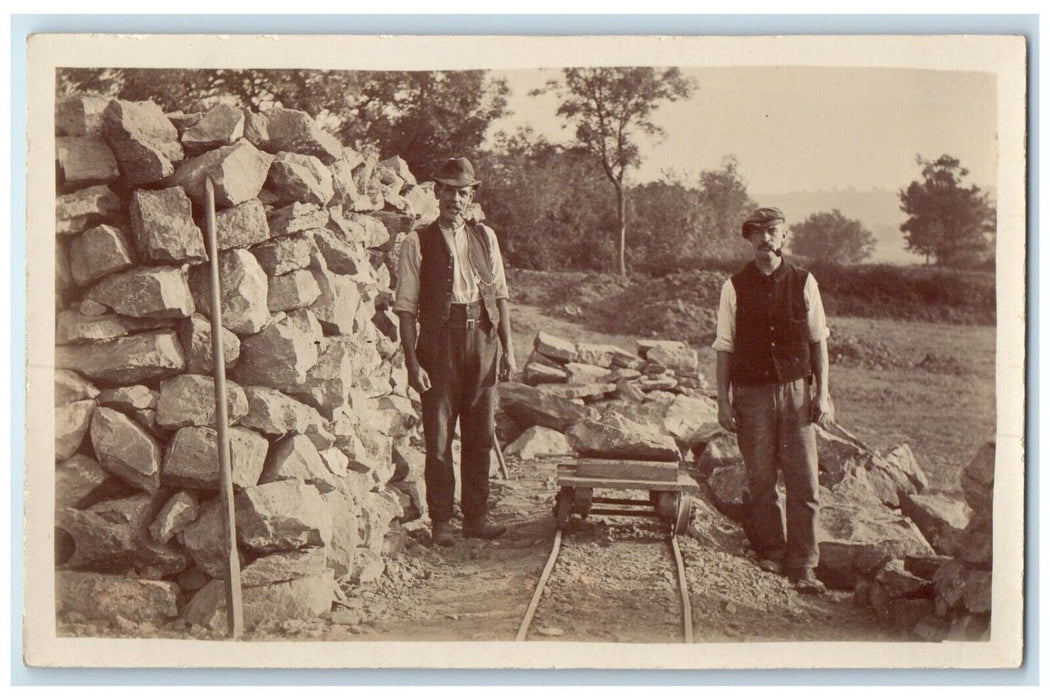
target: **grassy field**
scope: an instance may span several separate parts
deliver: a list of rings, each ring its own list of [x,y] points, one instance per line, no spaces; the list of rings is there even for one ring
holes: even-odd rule
[[[956,493],[960,470],[995,431],[995,327],[832,316],[829,321],[834,339],[848,338],[852,346],[863,349],[861,361],[845,360],[832,364],[831,387],[840,423],[875,449],[884,450],[906,441],[930,479],[932,488]],[[549,317],[539,306],[514,305],[515,344],[520,367],[526,360],[537,330],[544,330],[574,341],[614,343],[632,351],[637,337],[624,334],[611,335],[589,329],[585,319],[577,322]],[[709,347],[700,346],[701,361],[707,376],[713,385],[715,358]]]

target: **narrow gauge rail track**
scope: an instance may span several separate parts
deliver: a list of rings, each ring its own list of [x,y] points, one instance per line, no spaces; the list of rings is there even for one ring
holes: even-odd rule
[[[681,604],[683,643],[693,643],[692,610],[683,559],[677,536],[686,529],[691,502],[686,494],[660,494],[653,497],[655,515],[668,525],[668,542],[673,556]],[[516,635],[516,641],[526,641],[532,621],[559,556],[566,526],[573,509],[574,489],[563,487],[556,502],[555,511],[558,523],[551,550]],[[641,511],[619,508],[591,509],[591,502],[605,505],[636,506],[643,502],[635,500],[592,497],[588,491],[583,509],[585,515],[589,513],[611,515],[644,515]],[[673,507],[674,517],[661,515]]]

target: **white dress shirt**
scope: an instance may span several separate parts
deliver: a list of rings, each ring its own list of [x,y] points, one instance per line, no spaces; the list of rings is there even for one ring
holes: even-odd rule
[[[732,279],[727,279],[722,287],[716,323],[716,338],[711,347],[716,351],[734,352],[737,298]],[[803,291],[807,312],[807,323],[810,342],[818,342],[829,337],[830,332],[826,324],[826,318],[817,282],[811,273],[807,278]]]
[[[453,231],[440,225],[441,232],[451,254],[453,265],[452,303],[468,303],[481,300],[480,283],[492,275],[497,298],[509,299],[509,294],[503,262],[498,242],[492,229],[482,224],[476,224],[488,238],[492,269],[480,271],[476,274],[470,260],[468,234],[463,223]],[[421,258],[419,232],[414,230],[404,240],[401,247],[395,296],[394,311],[416,314],[418,309],[419,285],[419,271]]]

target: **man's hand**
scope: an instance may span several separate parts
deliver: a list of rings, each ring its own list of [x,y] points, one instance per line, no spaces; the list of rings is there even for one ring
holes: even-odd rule
[[[815,399],[812,406],[812,421],[823,427],[827,427],[828,424],[834,421],[834,408],[829,394],[820,394]]]
[[[418,363],[411,366],[407,367],[408,380],[409,384],[417,393],[421,395],[430,389],[432,385],[427,373]]]
[[[517,370],[515,358],[513,353],[504,351],[501,358],[498,376],[499,381],[509,381],[510,379]]]
[[[729,401],[720,401],[718,405],[718,420],[720,425],[726,430],[733,433],[737,432],[739,428],[736,411]]]

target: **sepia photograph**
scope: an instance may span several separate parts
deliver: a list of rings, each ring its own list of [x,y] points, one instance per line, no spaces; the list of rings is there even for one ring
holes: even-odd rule
[[[1027,45],[1021,36],[438,37],[33,35],[29,41],[27,224],[24,651],[28,666],[422,668],[1016,668],[1023,657]]]

